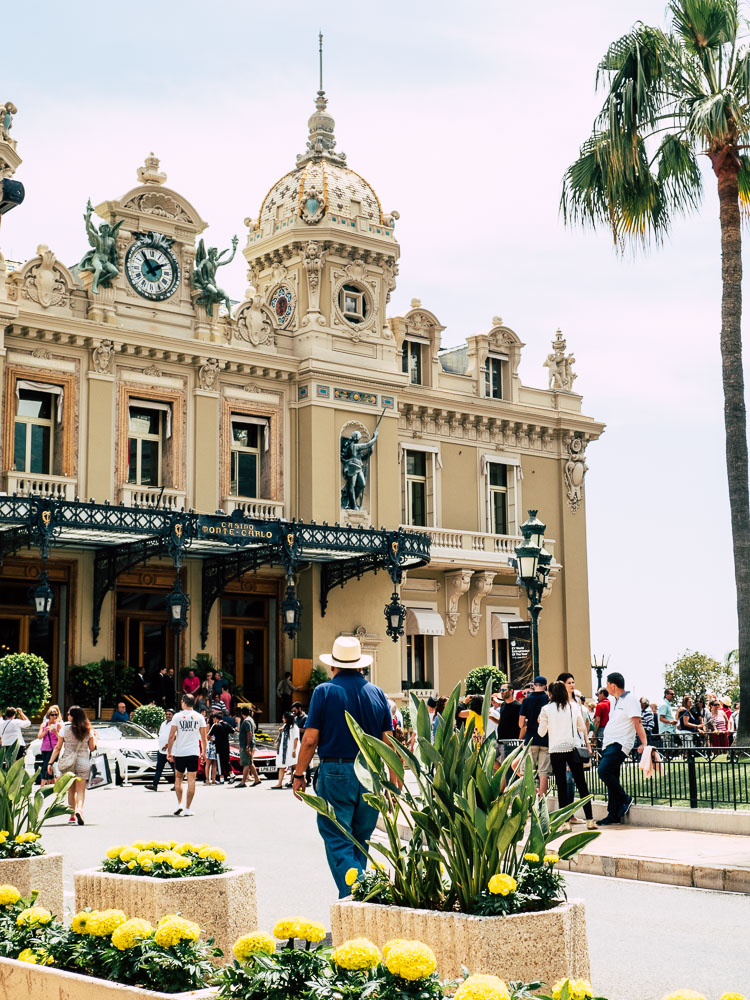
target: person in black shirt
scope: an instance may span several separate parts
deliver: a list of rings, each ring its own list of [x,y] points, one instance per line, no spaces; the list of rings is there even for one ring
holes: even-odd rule
[[[536,768],[538,774],[540,794],[543,798],[547,794],[548,780],[552,774],[548,746],[548,736],[538,736],[539,714],[543,706],[549,702],[546,677],[538,676],[534,680],[533,691],[525,697],[521,704],[520,715],[520,734],[525,743],[529,744],[528,755]]]
[[[504,758],[505,754],[506,741],[518,741],[520,737],[519,719],[521,706],[514,696],[514,691],[511,685],[501,687],[500,693],[502,700],[497,731],[498,744],[503,746],[500,759]]]
[[[232,730],[217,712],[213,718],[213,724],[209,732],[209,739],[213,739],[219,768],[219,783],[223,785],[225,778],[230,782],[235,780],[231,769],[229,755],[229,737]]]

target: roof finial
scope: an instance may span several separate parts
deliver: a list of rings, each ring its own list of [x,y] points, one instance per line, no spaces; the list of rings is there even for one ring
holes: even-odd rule
[[[319,94],[323,95],[323,38],[322,29],[319,32]]]
[[[327,101],[323,87],[323,32],[319,30],[319,88],[315,102],[316,110],[308,121],[309,134],[305,153],[297,157],[297,164],[326,157],[329,161],[345,166],[346,155],[335,150],[336,142],[334,131],[335,123],[333,118],[327,110]]]

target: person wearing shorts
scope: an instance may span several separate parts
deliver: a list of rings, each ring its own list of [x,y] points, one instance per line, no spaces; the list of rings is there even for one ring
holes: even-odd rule
[[[543,798],[547,794],[548,780],[553,774],[549,755],[548,742],[548,736],[540,736],[538,732],[539,716],[541,710],[549,701],[546,678],[538,675],[534,680],[533,689],[531,693],[525,697],[521,705],[519,721],[520,727],[520,737],[528,746],[528,754],[527,759],[531,760],[538,776],[540,794]]]
[[[253,787],[261,784],[260,777],[254,764],[255,734],[256,728],[253,716],[252,709],[248,706],[243,706],[241,710],[242,720],[239,730],[240,762],[243,770],[241,781],[234,787],[243,788],[248,787],[248,780],[252,772],[253,778]]]
[[[175,793],[179,804],[174,813],[177,816],[194,816],[191,806],[195,793],[197,772],[201,758],[206,758],[207,750],[207,730],[205,718],[194,710],[194,697],[186,693],[181,700],[182,710],[173,717],[168,746],[167,759],[175,768]],[[185,804],[183,808],[183,781],[187,773],[187,790]]]

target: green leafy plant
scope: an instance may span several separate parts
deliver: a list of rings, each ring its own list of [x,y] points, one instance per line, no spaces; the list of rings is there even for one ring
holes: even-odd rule
[[[334,991],[327,992],[323,987],[331,978],[331,967],[329,961],[331,949],[320,944],[325,936],[323,925],[296,919],[279,922],[274,929],[274,936],[286,941],[286,945],[272,954],[260,950],[248,956],[246,960],[234,963],[222,972],[219,996],[223,1000],[309,1000],[313,993],[321,990],[333,1000]],[[296,938],[306,942],[302,948],[294,948]]]
[[[17,857],[26,857],[45,853],[39,841],[40,832],[44,822],[69,812],[64,800],[69,786],[77,778],[72,774],[62,775],[53,785],[35,786],[37,774],[29,774],[25,768],[25,762],[23,758],[14,762],[6,772],[0,772],[0,829],[4,838],[0,846],[0,858]]]
[[[147,704],[139,706],[131,713],[130,718],[132,722],[142,726],[152,732],[158,732],[159,728],[166,718],[166,713],[160,706]]]
[[[225,863],[226,855],[223,850],[209,845],[198,846],[187,843],[179,844],[171,848],[170,843],[157,841],[139,842],[130,845],[113,847],[107,852],[107,856],[102,863],[102,870],[109,873],[170,879],[221,874],[230,870]]]
[[[216,666],[214,658],[209,653],[197,653],[193,658],[188,667],[182,668],[180,672],[180,682],[188,675],[188,671],[192,669],[199,678],[204,679],[208,671],[215,672]],[[223,676],[226,676],[223,671]]]
[[[665,686],[673,689],[677,700],[688,694],[694,697],[711,692],[721,697],[727,695],[736,695],[739,687],[736,663],[729,657],[722,663],[707,655],[696,651],[687,651],[670,665],[665,666],[664,674]]]
[[[316,665],[312,668],[308,683],[308,689],[312,691],[321,684],[330,680],[330,676],[327,670],[322,666]]]
[[[98,662],[102,671],[103,683],[103,693],[102,697],[105,702],[112,705],[126,693],[131,691],[136,672],[133,668],[128,667],[123,661],[117,661],[109,659],[103,659]]]
[[[92,708],[97,707],[99,699],[106,700],[107,685],[101,661],[95,661],[85,664],[72,666],[68,671],[66,679],[66,692],[70,703]]]
[[[488,682],[491,681],[492,685],[489,693],[498,692],[502,684],[507,682],[507,676],[498,668],[493,666],[485,665],[474,668],[468,673],[465,680],[465,690],[467,695],[484,694],[487,688]]]
[[[425,703],[418,704],[414,752],[392,740],[388,744],[363,732],[352,717],[346,719],[360,751],[354,769],[367,791],[366,801],[379,811],[387,841],[361,845],[340,825],[330,804],[315,795],[303,794],[302,798],[319,813],[327,817],[378,866],[374,852],[385,858],[392,904],[400,906],[474,913],[493,876],[507,875],[516,880],[523,866],[522,854],[547,855],[547,844],[562,836],[562,828],[581,804],[580,800],[550,814],[545,800],[537,798],[532,767],[523,767],[526,748],[519,745],[495,770],[495,737],[476,744],[473,719],[458,733],[452,724],[461,689],[458,684],[449,699],[431,742],[431,721]],[[555,851],[561,859],[571,858],[598,835],[597,830],[570,836]],[[483,715],[486,728],[492,681],[490,677],[485,692]],[[410,834],[404,843],[399,827],[407,826]]]
[[[0,708],[7,706],[20,706],[28,716],[36,716],[50,701],[49,666],[41,657],[28,653],[14,653],[0,658]]]

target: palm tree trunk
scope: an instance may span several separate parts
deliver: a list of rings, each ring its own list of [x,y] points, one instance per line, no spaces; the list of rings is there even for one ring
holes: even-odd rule
[[[722,318],[720,342],[724,399],[727,472],[732,526],[732,537],[737,601],[740,698],[738,745],[750,746],[750,498],[748,484],[748,454],[741,332],[742,292],[741,228],[737,172],[740,163],[733,147],[726,147],[710,157],[718,179],[722,256]]]

